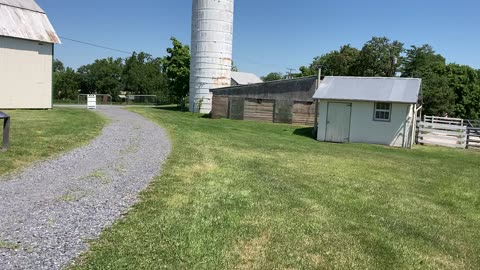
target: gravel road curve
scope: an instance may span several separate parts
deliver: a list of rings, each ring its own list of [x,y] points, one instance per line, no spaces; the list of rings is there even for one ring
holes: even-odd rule
[[[88,249],[88,241],[99,237],[102,230],[109,226],[132,206],[137,200],[137,196],[160,171],[163,162],[170,152],[171,144],[165,131],[157,125],[139,115],[120,108],[98,108],[98,112],[106,116],[111,121],[104,129],[101,135],[88,145],[47,161],[40,162],[16,174],[0,177],[0,269],[60,269],[66,266],[79,255]]]

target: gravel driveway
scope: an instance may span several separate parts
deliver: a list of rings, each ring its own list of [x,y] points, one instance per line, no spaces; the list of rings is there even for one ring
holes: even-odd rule
[[[111,120],[105,128],[102,134],[88,145],[48,161],[40,162],[14,175],[0,177],[0,269],[60,269],[68,264],[80,254],[88,249],[87,240],[96,239],[104,228],[108,227],[136,202],[139,192],[145,188],[155,175],[159,174],[161,165],[169,153],[171,145],[164,130],[157,125],[136,114],[120,108],[110,107],[97,110]]]

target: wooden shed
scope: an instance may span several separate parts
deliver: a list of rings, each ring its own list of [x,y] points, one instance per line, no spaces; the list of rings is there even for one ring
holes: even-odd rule
[[[235,86],[209,90],[213,93],[212,118],[226,118],[238,120],[248,120],[305,125],[313,126],[315,122],[315,105],[312,97],[318,85],[318,80],[317,76],[307,77],[294,79]]]

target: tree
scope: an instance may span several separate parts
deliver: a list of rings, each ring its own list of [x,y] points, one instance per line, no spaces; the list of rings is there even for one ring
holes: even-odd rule
[[[113,97],[116,97],[123,88],[122,81],[123,65],[123,61],[121,58],[113,59],[112,57],[98,60],[97,59],[94,63],[80,67],[77,72],[80,76],[81,80],[80,84],[82,92],[86,94],[92,93],[103,94],[109,94]]]
[[[59,100],[75,100],[79,94],[78,91],[80,87],[80,80],[77,73],[71,68],[67,67],[64,71],[58,71],[54,72],[53,76],[54,94],[54,99]]]
[[[64,64],[58,59],[55,59],[53,63],[53,72],[64,72],[65,70]]]
[[[436,53],[430,45],[426,44],[420,47],[412,46],[406,51],[406,55],[404,59],[402,70],[402,77],[409,77],[422,78],[423,100],[424,114],[429,115],[443,116],[447,115],[454,116],[456,97],[455,92],[450,88],[449,81],[446,75],[447,71],[446,65],[444,57]]]
[[[164,100],[167,99],[167,81],[166,76],[163,72],[162,59],[158,58],[152,58],[152,56],[143,52],[137,53],[133,53],[131,57],[126,58],[122,76],[122,81],[124,86],[124,90],[132,94],[143,95],[156,95]]]
[[[235,64],[233,60],[232,59],[232,64],[231,71],[234,72],[238,72],[239,70],[237,66]]]
[[[276,72],[272,72],[261,78],[264,82],[271,81],[281,80],[284,79],[284,75],[282,73]]]
[[[381,76],[386,77],[390,77],[395,76],[401,66],[402,62],[401,54],[404,50],[404,44],[397,41],[391,42],[387,37],[374,37],[365,44],[359,54],[355,65],[353,66],[352,75],[361,76],[368,76],[377,77]]]
[[[476,119],[480,118],[480,80],[476,70],[466,65],[450,64],[447,67],[447,76],[449,81],[449,85],[456,95],[455,116],[461,118],[472,119]]]
[[[184,45],[179,41],[173,37],[171,39],[173,47],[167,49],[168,55],[164,58],[163,63],[163,68],[166,75],[168,79],[168,87],[170,96],[179,102],[179,105],[183,108],[185,104],[185,99],[188,95],[189,91],[190,71],[190,50],[188,45]]]
[[[359,50],[348,45],[343,45],[338,52],[336,50],[318,57],[315,57],[313,63],[308,67],[301,67],[300,69],[302,76],[309,76],[318,74],[319,69],[322,69],[322,74],[333,76],[348,76],[353,75],[352,67],[357,63],[357,59],[359,55]]]
[[[443,65],[447,64],[445,58],[433,50],[432,46],[426,44],[420,47],[412,46],[406,52],[406,57],[404,58],[402,70],[402,77],[421,77],[424,70],[438,64]]]

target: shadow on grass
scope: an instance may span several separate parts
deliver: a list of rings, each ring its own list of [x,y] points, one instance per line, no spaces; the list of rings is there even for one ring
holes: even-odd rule
[[[314,128],[312,127],[305,127],[307,128],[302,128],[296,129],[293,133],[294,135],[306,137],[313,139],[315,139],[314,132]]]

